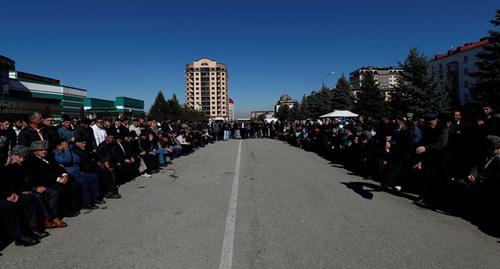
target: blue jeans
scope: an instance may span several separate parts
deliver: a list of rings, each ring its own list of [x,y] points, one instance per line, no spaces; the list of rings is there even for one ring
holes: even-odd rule
[[[225,141],[229,140],[230,136],[230,131],[228,130],[224,130],[224,141]]]

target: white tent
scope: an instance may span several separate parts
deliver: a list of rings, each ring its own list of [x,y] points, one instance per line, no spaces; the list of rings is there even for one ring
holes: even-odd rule
[[[334,110],[333,112],[320,116],[320,118],[335,118],[356,117],[359,115],[347,110]]]

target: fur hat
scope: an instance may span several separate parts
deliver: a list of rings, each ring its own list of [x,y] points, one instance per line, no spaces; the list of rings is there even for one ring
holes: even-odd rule
[[[488,134],[487,138],[493,145],[495,149],[496,149],[500,148],[500,138],[499,136],[489,135]]]
[[[16,155],[24,157],[28,157],[31,152],[30,148],[23,146],[15,146],[11,151],[11,155]]]
[[[49,146],[49,144],[47,140],[43,140],[45,141],[35,141],[31,143],[31,150],[35,151],[42,150],[48,150]]]

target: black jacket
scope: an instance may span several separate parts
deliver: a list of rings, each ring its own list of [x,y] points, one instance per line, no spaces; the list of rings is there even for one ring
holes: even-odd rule
[[[35,156],[31,156],[28,160],[27,164],[26,164],[29,175],[31,181],[34,186],[49,186],[57,184],[57,178],[61,176],[62,174],[66,172],[63,167],[59,166],[53,159],[47,158],[48,163],[39,158]]]
[[[18,145],[22,145],[28,147],[30,147],[32,142],[41,140],[39,135],[37,131],[31,127],[25,127],[27,128],[22,129],[18,136]],[[47,139],[47,135],[42,132],[43,139]]]

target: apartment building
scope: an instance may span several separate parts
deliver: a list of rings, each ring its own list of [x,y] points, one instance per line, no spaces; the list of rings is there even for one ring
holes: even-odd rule
[[[392,92],[399,84],[399,80],[401,69],[393,67],[375,67],[369,66],[367,67],[362,67],[350,73],[350,81],[354,96],[356,97],[362,84],[363,79],[365,74],[369,72],[373,75],[375,81],[383,93],[386,101],[390,101]]]
[[[214,60],[207,58],[202,58],[198,60],[186,65],[185,75],[186,81],[186,104],[189,108],[206,113],[207,117],[210,118],[221,117],[227,120],[229,118],[228,75],[226,65],[218,63]]]
[[[451,93],[452,101],[455,105],[463,105],[471,100],[470,90],[476,82],[476,79],[469,75],[478,71],[477,62],[477,54],[483,51],[484,47],[491,43],[488,38],[483,38],[479,41],[465,44],[441,54],[435,55],[430,62],[430,73],[434,75],[436,82],[447,89]]]

